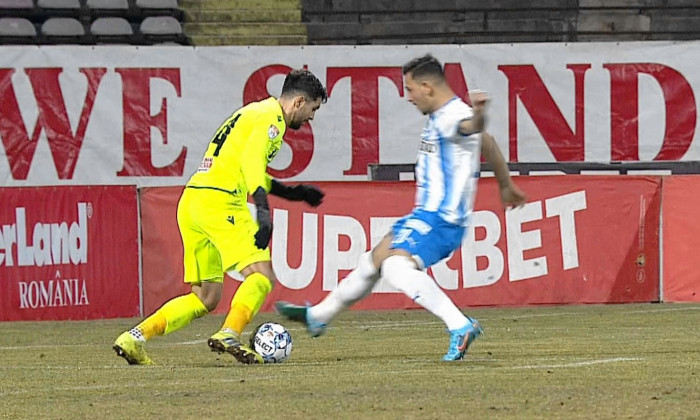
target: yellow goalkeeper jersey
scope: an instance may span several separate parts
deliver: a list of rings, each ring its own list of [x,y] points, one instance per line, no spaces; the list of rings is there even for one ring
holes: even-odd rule
[[[199,168],[187,183],[187,187],[212,188],[246,196],[253,193],[259,186],[269,192],[271,179],[267,172],[267,165],[276,155],[281,147],[286,127],[281,107],[276,98],[271,97],[259,102],[251,103],[234,112],[220,127],[210,142]]]

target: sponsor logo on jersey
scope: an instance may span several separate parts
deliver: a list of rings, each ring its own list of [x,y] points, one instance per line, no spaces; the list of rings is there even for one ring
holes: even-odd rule
[[[280,132],[278,128],[276,126],[272,125],[271,125],[268,130],[268,135],[270,139],[273,139],[278,136]]]
[[[422,139],[420,143],[419,150],[420,152],[431,153],[435,153],[437,150],[437,145],[434,143],[423,140]]]
[[[213,158],[211,157],[205,157],[202,161],[200,165],[197,170],[197,172],[208,172],[211,167],[212,167],[213,163]]]

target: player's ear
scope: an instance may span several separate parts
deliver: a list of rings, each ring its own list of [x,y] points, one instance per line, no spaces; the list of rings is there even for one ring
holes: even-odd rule
[[[293,104],[295,109],[300,109],[305,104],[306,100],[304,96],[302,95],[295,97]]]
[[[426,81],[425,81],[421,83],[421,85],[425,93],[429,96],[433,96],[434,90],[434,85]]]

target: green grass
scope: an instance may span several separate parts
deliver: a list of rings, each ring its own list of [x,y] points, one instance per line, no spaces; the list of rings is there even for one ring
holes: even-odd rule
[[[284,321],[295,339],[291,360],[279,365],[245,366],[236,364],[232,358],[209,352],[205,341],[222,323],[221,316],[208,316],[175,333],[149,342],[149,354],[159,365],[151,367],[130,367],[110,350],[114,338],[137,320],[125,319],[82,322],[28,322],[0,323],[0,418],[13,419],[133,418],[137,419],[290,418],[320,418],[523,419],[534,418],[595,419],[605,418],[700,419],[700,305],[647,304],[641,305],[577,306],[477,309],[468,312],[483,323],[487,335],[475,343],[465,361],[448,364],[439,361],[448,339],[440,322],[424,311],[346,312],[339,317],[325,336],[312,340],[297,325]],[[275,314],[260,314],[255,322],[267,320],[283,321]]]

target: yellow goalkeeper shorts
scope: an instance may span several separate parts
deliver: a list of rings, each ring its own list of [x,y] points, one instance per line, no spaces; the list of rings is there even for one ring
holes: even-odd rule
[[[270,260],[269,248],[262,250],[256,247],[254,236],[259,226],[250,213],[245,196],[237,196],[221,190],[186,187],[178,203],[177,218],[184,249],[184,279],[185,283],[222,282],[224,272],[231,270],[240,271],[252,263]]]

